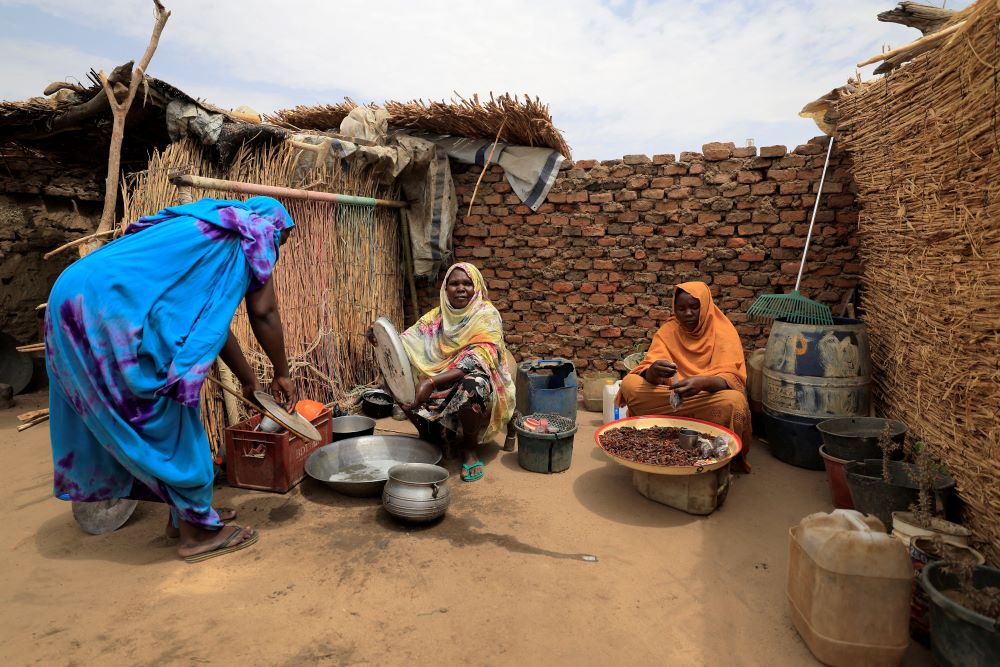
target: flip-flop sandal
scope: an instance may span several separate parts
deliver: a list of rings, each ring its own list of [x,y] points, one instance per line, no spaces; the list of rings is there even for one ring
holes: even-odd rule
[[[220,508],[216,511],[220,513],[220,519],[225,525],[237,518],[237,510],[233,508]],[[168,539],[177,539],[180,534],[178,528],[174,527],[172,531],[168,528],[165,532],[165,537]],[[218,510],[223,510],[229,513],[228,518],[223,518],[221,512]]]
[[[462,481],[469,482],[477,481],[483,477],[485,465],[481,460],[477,460],[474,464],[462,464],[462,466],[464,473],[461,477]],[[479,473],[470,473],[470,471],[478,466],[480,469]]]
[[[243,534],[243,528],[239,526],[232,526],[237,529],[217,547],[209,551],[185,557],[184,560],[189,563],[196,563],[222,555],[243,549],[250,546],[258,541],[259,535],[258,531],[254,529],[250,536],[244,540],[232,545],[233,540]]]

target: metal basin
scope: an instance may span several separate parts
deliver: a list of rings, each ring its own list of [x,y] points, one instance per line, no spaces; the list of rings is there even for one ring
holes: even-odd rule
[[[372,497],[380,495],[387,480],[389,468],[402,463],[425,463],[436,464],[443,456],[439,448],[416,437],[392,435],[369,435],[338,441],[321,447],[311,454],[305,465],[306,474],[343,494],[358,497]]]

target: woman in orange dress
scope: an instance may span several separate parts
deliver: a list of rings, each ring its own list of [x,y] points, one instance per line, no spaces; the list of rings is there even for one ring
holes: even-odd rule
[[[672,315],[657,332],[645,357],[623,380],[617,399],[618,404],[627,406],[630,416],[653,415],[674,415],[705,420],[727,428],[739,436],[743,444],[740,456],[732,462],[735,471],[749,472],[750,466],[746,459],[752,436],[750,410],[746,395],[746,365],[742,345],[735,327],[714,303],[708,285],[702,282],[687,282],[675,286]]]

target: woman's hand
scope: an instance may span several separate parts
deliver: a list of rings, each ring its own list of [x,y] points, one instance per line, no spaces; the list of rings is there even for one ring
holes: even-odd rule
[[[676,374],[677,370],[676,365],[669,361],[665,360],[657,360],[649,367],[644,371],[643,376],[646,381],[654,385],[661,385],[668,384],[668,380]]]
[[[270,392],[289,412],[293,412],[296,401],[297,395],[295,384],[289,377],[276,375],[270,385]]]
[[[365,336],[367,340],[373,347],[377,347],[378,343],[377,339],[374,334],[373,326],[370,326],[367,330]]]
[[[728,386],[723,379],[715,376],[693,376],[688,378],[681,380],[671,385],[671,389],[683,398],[687,398],[695,395],[701,392],[713,393],[727,388]]]
[[[255,392],[261,390],[261,387],[255,378],[251,381],[241,384],[241,392],[244,398],[255,405],[258,403],[254,395]]]
[[[402,406],[403,409],[411,412],[422,405],[427,402],[435,390],[435,385],[431,378],[425,378],[418,383],[415,390],[415,396],[414,401],[410,404]]]

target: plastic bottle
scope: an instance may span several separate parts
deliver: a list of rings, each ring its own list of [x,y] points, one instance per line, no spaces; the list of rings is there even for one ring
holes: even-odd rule
[[[608,378],[602,392],[603,402],[603,411],[604,423],[608,423],[616,420],[625,418],[628,414],[627,407],[619,407],[615,405],[615,401],[620,389],[621,381],[614,382]]]

